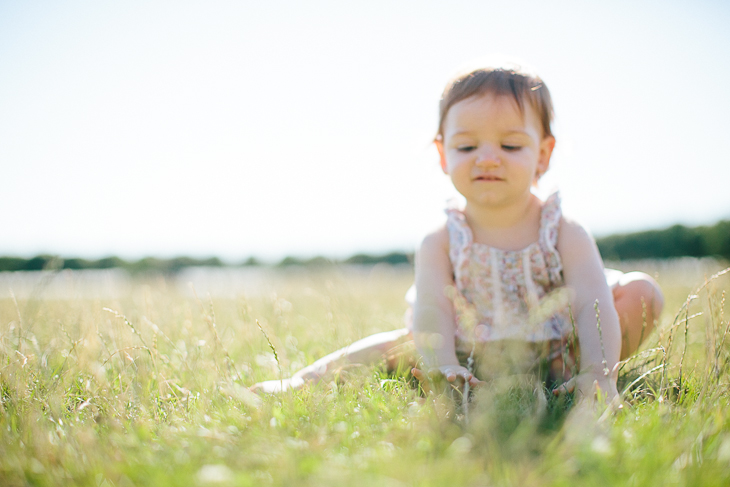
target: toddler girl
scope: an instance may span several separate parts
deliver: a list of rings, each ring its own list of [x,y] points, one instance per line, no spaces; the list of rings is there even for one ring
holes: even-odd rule
[[[569,380],[564,389],[577,388],[579,394],[593,394],[597,385],[610,399],[616,395],[617,362],[633,353],[651,330],[664,302],[658,285],[647,274],[605,270],[592,236],[579,224],[563,215],[557,192],[542,202],[531,190],[548,169],[555,142],[551,127],[553,111],[549,90],[539,77],[514,69],[481,68],[458,76],[448,83],[440,102],[440,117],[435,144],[440,155],[441,168],[467,202],[463,208],[449,207],[445,224],[425,237],[415,256],[415,287],[407,296],[412,306],[407,315],[407,328],[373,335],[323,358],[285,380],[266,381],[253,386],[254,390],[272,392],[315,381],[348,364],[366,364],[403,355],[411,341],[422,359],[422,368],[412,370],[422,383],[438,375],[450,382],[468,382],[474,386],[498,373],[522,373],[546,364],[550,381]],[[571,379],[564,359],[579,355],[578,375]]]

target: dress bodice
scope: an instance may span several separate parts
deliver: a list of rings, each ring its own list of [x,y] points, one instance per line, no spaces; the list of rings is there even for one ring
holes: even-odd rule
[[[568,296],[564,288],[561,259],[556,248],[558,236],[558,230],[562,214],[558,192],[554,193],[542,205],[538,240],[521,250],[503,250],[473,241],[473,234],[461,209],[447,208],[447,227],[449,235],[449,255],[454,271],[455,291],[452,296],[457,316],[457,346],[469,344],[472,339],[478,341],[489,341],[507,339],[516,339],[534,342],[562,339],[572,330],[567,311]]]

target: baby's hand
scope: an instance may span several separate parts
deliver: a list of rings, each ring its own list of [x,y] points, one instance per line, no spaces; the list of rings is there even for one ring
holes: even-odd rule
[[[608,405],[610,410],[619,410],[623,409],[623,401],[617,390],[616,382],[619,363],[617,364],[611,374],[607,376],[584,373],[572,378],[554,390],[553,394],[558,395],[568,392],[576,392],[575,398],[578,403],[587,402],[595,405],[599,398]]]
[[[459,365],[445,365],[429,369],[427,373],[417,368],[412,369],[413,374],[419,381],[423,389],[426,393],[430,392],[435,388],[439,390],[445,389],[446,384],[456,387],[461,387],[464,383],[469,382],[470,387],[476,387],[485,383],[479,380],[467,369]],[[444,384],[444,378],[448,383]]]

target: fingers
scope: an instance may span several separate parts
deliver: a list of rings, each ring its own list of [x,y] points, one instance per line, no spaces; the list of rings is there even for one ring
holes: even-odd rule
[[[423,371],[415,367],[411,369],[411,372],[415,378],[419,381],[421,387],[425,393],[431,392],[431,387],[427,375]]]
[[[443,366],[439,368],[431,369],[430,373],[432,377],[439,376],[444,377],[449,382],[454,382],[458,379],[462,382],[472,381],[473,374],[463,367],[459,366]]]
[[[421,370],[415,367],[410,370],[413,375],[421,384],[428,383],[428,378],[426,374]]]
[[[473,376],[472,377],[469,381],[470,387],[478,387],[486,384],[486,382],[484,381],[482,381]]]
[[[575,378],[571,378],[571,379],[564,383],[559,386],[553,390],[553,394],[556,396],[567,393],[572,393],[575,389]]]
[[[479,380],[470,372],[465,367],[451,365],[430,369],[426,372],[416,367],[412,368],[411,372],[416,379],[420,382],[422,388],[427,392],[431,391],[433,385],[443,384],[444,380],[451,385],[456,386],[469,382],[470,387],[478,387],[485,383]]]

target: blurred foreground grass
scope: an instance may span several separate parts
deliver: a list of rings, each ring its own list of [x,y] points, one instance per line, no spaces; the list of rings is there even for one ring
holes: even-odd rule
[[[43,294],[55,277],[51,276],[26,295],[0,295],[0,485],[115,485],[379,485],[728,485],[730,481],[730,386],[728,320],[723,291],[730,291],[728,275],[711,282],[686,306],[689,296],[723,265],[712,261],[683,261],[613,264],[625,270],[638,268],[655,276],[666,293],[666,306],[658,331],[650,336],[641,355],[624,367],[619,386],[631,386],[625,397],[632,408],[599,421],[593,413],[566,412],[565,399],[545,401],[532,384],[517,380],[494,385],[474,400],[467,425],[447,398],[421,398],[405,377],[388,376],[375,366],[350,371],[345,383],[324,383],[277,397],[258,398],[246,387],[260,380],[286,376],[323,355],[373,333],[402,327],[405,304],[402,298],[413,280],[410,268],[330,268],[317,271],[286,270],[256,277],[256,285],[240,287],[244,291],[224,293],[197,274],[190,286],[167,277],[135,278],[113,296]],[[277,351],[278,363],[257,325],[258,320]]]

